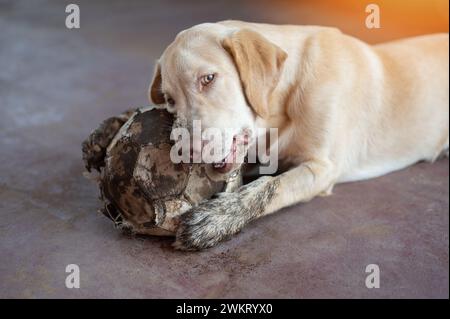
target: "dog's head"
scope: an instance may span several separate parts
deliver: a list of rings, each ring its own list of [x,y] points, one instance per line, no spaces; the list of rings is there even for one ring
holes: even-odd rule
[[[215,152],[221,159],[215,158],[215,168],[226,172],[234,168],[233,161],[237,161],[244,156],[247,149],[246,145],[254,141],[256,132],[255,122],[257,118],[267,118],[270,114],[269,106],[272,92],[277,84],[287,54],[281,49],[262,35],[249,29],[235,29],[219,24],[202,24],[181,32],[163,53],[156,65],[153,79],[149,91],[150,101],[158,105],[165,105],[168,110],[176,114],[179,123],[192,131],[193,121],[199,120],[203,134],[202,143],[193,143],[193,153],[200,153],[208,142],[216,143],[220,152]],[[212,138],[204,133],[211,128],[215,128],[221,131],[220,146],[216,137]]]

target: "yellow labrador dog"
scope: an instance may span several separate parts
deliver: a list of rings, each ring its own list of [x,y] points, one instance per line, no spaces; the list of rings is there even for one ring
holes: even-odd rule
[[[372,178],[400,169],[422,160],[433,161],[442,154],[448,154],[449,142],[449,34],[441,34],[418,37],[371,46],[334,28],[311,26],[274,25],[229,21],[197,25],[180,33],[164,52],[157,63],[149,92],[150,99],[154,104],[164,105],[187,123],[193,120],[201,120],[202,127],[233,128],[233,133],[226,136],[225,147],[231,150],[236,143],[243,143],[243,134],[248,134],[251,144],[256,138],[256,128],[278,128],[277,146],[280,160],[289,164],[290,169],[278,176],[263,176],[232,193],[224,193],[181,216],[175,247],[180,249],[193,250],[210,247],[238,232],[250,221],[296,203],[307,201],[318,195],[329,195],[335,184]],[[233,169],[232,165],[226,165],[222,170]]]

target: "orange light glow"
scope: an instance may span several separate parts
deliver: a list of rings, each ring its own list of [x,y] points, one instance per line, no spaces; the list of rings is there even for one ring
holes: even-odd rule
[[[289,11],[294,19],[300,24],[328,25],[337,27],[346,33],[354,35],[372,43],[390,40],[410,36],[449,31],[449,0],[443,0],[322,0],[279,0],[272,3],[273,6]],[[366,28],[365,23],[366,16],[368,15],[365,11],[366,6],[372,3],[376,4],[380,7],[381,29],[370,29]]]

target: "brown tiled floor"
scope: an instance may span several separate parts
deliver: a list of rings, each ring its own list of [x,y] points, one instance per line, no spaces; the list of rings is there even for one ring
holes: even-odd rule
[[[106,219],[95,213],[99,206],[96,187],[82,176],[80,143],[100,121],[129,107],[147,104],[146,93],[153,62],[178,31],[199,22],[232,18],[293,23],[314,23],[310,1],[303,6],[304,17],[293,15],[286,6],[271,10],[270,2],[265,1],[265,9],[259,2],[199,1],[195,5],[182,1],[156,2],[134,1],[131,6],[119,1],[109,2],[77,1],[81,8],[81,30],[64,29],[65,12],[62,1],[0,1],[0,293],[0,297],[274,297],[449,297],[449,262],[449,161],[442,160],[433,165],[423,164],[374,180],[337,186],[333,197],[315,199],[309,203],[292,207],[253,223],[235,238],[215,248],[199,253],[183,253],[170,250],[170,240],[154,238],[129,238],[118,233]],[[364,285],[366,264],[377,263],[381,270],[381,288],[368,290]],[[81,288],[69,290],[64,285],[66,264],[77,263],[81,271]],[[318,24],[329,16],[316,13]]]

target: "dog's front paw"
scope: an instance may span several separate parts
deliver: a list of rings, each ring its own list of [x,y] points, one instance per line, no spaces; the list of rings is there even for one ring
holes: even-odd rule
[[[239,193],[220,193],[217,197],[205,202],[185,213],[179,217],[179,223],[174,248],[182,250],[199,250],[211,247],[228,238],[232,235],[240,231],[246,222],[245,217],[240,213],[242,206]]]
[[[214,246],[221,241],[240,231],[248,222],[263,215],[265,211],[265,207],[270,203],[278,187],[279,181],[271,177],[266,176],[258,179],[249,184],[241,187],[238,191],[230,193],[220,193],[217,197],[203,203],[180,216],[176,239],[173,247],[183,250],[199,250]]]

